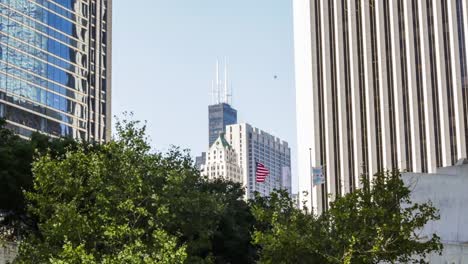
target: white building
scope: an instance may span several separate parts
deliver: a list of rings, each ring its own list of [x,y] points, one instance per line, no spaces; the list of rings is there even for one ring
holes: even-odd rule
[[[335,196],[347,193],[359,186],[360,174],[375,174],[378,170],[396,168],[416,172],[435,172],[438,167],[452,166],[459,159],[467,157],[468,131],[468,0],[423,1],[389,0],[384,1],[366,0],[293,0],[298,139],[299,193],[306,191],[310,194],[312,188],[313,206],[319,213],[327,208],[329,203]],[[311,187],[310,166],[323,166],[327,184]]]
[[[238,163],[242,169],[243,181],[246,188],[247,198],[252,198],[255,191],[259,192],[262,196],[267,196],[275,189],[286,189],[291,194],[291,179],[290,164],[291,164],[290,149],[288,143],[277,138],[246,123],[238,124],[226,126],[226,139],[238,155]],[[256,162],[261,162],[268,168],[269,174],[265,182],[257,183],[255,175]]]
[[[434,232],[440,237],[444,247],[442,255],[432,254],[429,258],[429,263],[435,264],[458,263],[468,263],[468,212],[467,208],[468,202],[468,165],[464,165],[439,168],[436,173],[407,173],[403,175],[404,182],[412,189],[411,198],[414,203],[422,203],[431,201],[435,207],[439,209],[440,216],[440,220],[428,223],[422,230],[422,235],[430,237]]]
[[[291,200],[293,201],[294,205],[297,209],[302,209],[302,205],[301,203],[299,194],[295,193],[297,194],[291,194]]]
[[[208,177],[208,179],[217,179],[219,178],[232,181],[234,182],[243,183],[242,173],[242,169],[238,164],[237,154],[228,142],[224,139],[224,134],[220,134],[220,135],[214,142],[211,146],[206,156],[206,162],[202,169],[202,175]]]

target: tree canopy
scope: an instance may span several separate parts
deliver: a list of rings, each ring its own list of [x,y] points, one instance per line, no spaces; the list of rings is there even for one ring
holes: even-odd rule
[[[430,221],[439,220],[437,209],[432,206],[430,202],[422,204],[413,204],[410,199],[410,190],[404,185],[399,171],[387,171],[375,175],[371,181],[362,180],[362,188],[338,198],[332,202],[328,211],[319,216],[302,212],[294,207],[286,193],[275,194],[268,198],[259,198],[253,205],[253,213],[258,222],[256,230],[253,236],[255,244],[261,246],[260,263],[379,263],[383,262],[392,263],[427,263],[424,259],[430,252],[441,252],[442,248],[439,237],[435,234],[428,238],[421,237],[419,231]]]
[[[165,154],[152,152],[145,135],[145,127],[134,121],[117,124],[117,139],[91,150],[79,147],[58,158],[47,154],[39,158],[33,165],[34,189],[26,194],[29,205],[29,212],[37,218],[37,231],[30,234],[21,245],[19,263],[41,263],[50,260],[54,263],[246,263],[252,262],[255,251],[251,249],[250,234],[253,218],[243,197],[241,185],[223,181],[209,182],[202,178],[186,152],[174,149]]]
[[[417,233],[427,222],[439,219],[437,211],[430,203],[413,204],[410,199],[410,190],[403,184],[399,171],[380,173],[374,176],[371,183],[363,179],[361,188],[332,202],[328,211],[319,216],[297,208],[285,191],[273,192],[270,197],[258,197],[249,201],[244,201],[244,190],[240,184],[221,180],[206,180],[194,167],[188,152],[174,147],[166,153],[153,151],[148,142],[144,125],[136,121],[123,121],[116,124],[116,137],[106,144],[98,145],[66,139],[52,139],[40,134],[34,134],[30,140],[22,139],[0,125],[0,209],[10,211],[29,220],[28,228],[24,227],[20,252],[17,263],[269,263],[377,263],[382,262],[424,263],[424,256],[432,252],[440,252],[441,246],[438,236],[423,238]]]

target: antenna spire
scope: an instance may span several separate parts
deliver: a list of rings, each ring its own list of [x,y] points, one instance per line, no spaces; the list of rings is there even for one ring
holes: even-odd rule
[[[225,56],[224,73],[224,99],[225,103],[229,104],[228,95],[229,97],[228,90],[228,76],[227,67],[228,61],[227,63],[227,59]]]
[[[216,63],[216,88],[217,102],[216,102],[217,104],[221,102],[220,101],[221,97],[220,99],[221,94],[220,90],[219,73],[219,62],[217,58]]]
[[[220,70],[220,63],[218,59],[216,59],[216,67],[215,72],[216,76],[215,80],[212,80],[211,84],[212,104],[218,104],[222,103],[231,104],[232,102],[232,83],[230,83],[230,79],[228,77],[228,61],[227,57],[224,57],[224,71],[224,75],[221,79]]]
[[[211,94],[212,104],[215,104],[215,93],[214,82],[212,79],[211,84]]]

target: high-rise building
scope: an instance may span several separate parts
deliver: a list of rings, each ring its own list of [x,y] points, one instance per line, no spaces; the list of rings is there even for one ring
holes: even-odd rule
[[[242,182],[246,188],[246,192],[247,198],[253,198],[254,192],[258,192],[263,196],[268,196],[274,190],[286,189],[291,195],[291,172],[290,174],[291,162],[290,150],[288,143],[277,138],[246,123],[226,126],[226,141],[230,144],[237,154],[238,162],[242,170]],[[264,182],[256,182],[256,162],[262,163],[269,170],[269,174]]]
[[[458,159],[467,157],[468,139],[468,76],[467,68],[468,44],[468,2],[464,0],[440,0],[420,1],[392,0],[384,1],[362,0],[294,0],[294,26],[298,135],[299,191],[312,191],[312,205],[320,212],[327,209],[329,203],[334,197],[351,191],[359,185],[360,175],[371,175],[381,170],[396,168],[416,172],[434,172],[437,167],[454,165]],[[311,187],[310,166],[322,166],[327,183]]]
[[[222,81],[221,79],[219,67],[219,62],[216,60],[216,72],[215,70],[216,78],[212,82],[211,92],[212,98],[212,105],[208,105],[208,147],[209,149],[221,134],[225,133],[225,129],[227,125],[237,124],[237,110],[231,107],[232,92],[230,91],[228,81],[227,59],[225,57],[224,68],[224,77]],[[206,153],[203,151],[201,155],[196,157],[195,165],[198,170],[207,162],[206,157]]]
[[[230,144],[226,140],[222,133],[215,142],[211,146],[206,156],[206,162],[202,169],[202,175],[206,177],[211,180],[216,179],[220,179],[229,180],[233,182],[242,183],[242,172],[241,168],[238,164],[237,154]]]
[[[200,156],[196,156],[195,158],[195,162],[194,166],[199,170],[203,170],[202,169],[206,162],[206,152],[202,152]]]
[[[222,80],[219,71],[219,61],[216,62],[216,79],[212,83],[212,105],[209,106],[209,146],[211,146],[216,139],[223,133],[225,133],[226,126],[238,123],[237,122],[237,111],[233,108],[231,106],[230,100],[232,96],[232,91],[230,91],[230,86],[228,82],[228,74],[227,59],[225,59],[224,66],[224,75]]]
[[[23,137],[28,138],[32,132],[37,131],[56,137],[62,136],[99,142],[110,139],[111,119],[111,20],[112,0],[0,0],[0,116],[7,120],[7,126]]]
[[[228,104],[223,102],[218,104],[212,105],[209,106],[209,146],[211,146],[216,139],[223,133],[225,133],[226,126],[238,123],[237,122],[237,111]]]

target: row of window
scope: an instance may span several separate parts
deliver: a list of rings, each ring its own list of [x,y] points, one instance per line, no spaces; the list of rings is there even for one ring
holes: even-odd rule
[[[6,104],[0,104],[3,109],[3,114],[8,120],[18,124],[22,126],[27,127],[32,131],[41,131],[48,134],[59,137],[69,137],[80,138],[84,139],[86,134],[85,132],[62,123],[56,122],[46,118],[11,106]]]
[[[15,10],[5,6],[0,3],[3,8],[0,9],[0,14],[4,19],[4,25],[8,28],[15,26],[21,30],[27,32],[33,32],[38,33],[43,36],[48,38],[50,37],[62,42],[68,45],[72,48],[78,48],[85,52],[85,43],[87,40],[87,28],[83,27],[80,27],[78,32],[75,24],[70,22],[73,26],[72,31],[75,32],[71,35],[68,35],[67,33],[54,28],[52,24],[56,24],[59,22],[51,22],[51,24],[44,22],[40,22],[39,20],[35,20],[35,16],[28,16]],[[31,13],[34,15],[34,12]]]
[[[67,11],[67,6],[57,4],[51,1],[45,0],[29,0],[31,1],[35,1],[39,4],[73,21],[77,20],[78,19],[76,15],[77,14],[85,18],[88,18],[88,6],[84,1],[78,6],[78,10],[72,6],[70,6]]]
[[[35,113],[39,113],[49,117],[52,119],[66,123],[72,126],[77,128],[86,129],[86,122],[65,114],[43,106],[20,97],[13,96],[6,94],[3,100],[10,103],[35,112]]]
[[[32,45],[27,42],[21,41],[12,37],[1,35],[0,40],[3,44],[41,59],[60,68],[74,73],[81,76],[87,76],[87,55],[81,54],[77,57],[81,57],[78,64],[80,67],[74,66],[76,65],[69,63],[72,61],[65,58],[60,58],[56,53],[63,53],[61,52],[57,52],[56,46],[50,46],[51,42],[48,41],[48,46],[38,50],[37,45]],[[76,51],[72,50],[68,50],[75,54],[73,57],[77,61]]]
[[[0,89],[8,93],[13,94],[17,96],[25,98],[31,101],[39,103],[82,119],[85,119],[87,114],[87,109],[82,105],[76,103],[54,93],[44,90],[21,81],[17,79],[11,78],[7,81],[4,74],[0,70]]]
[[[0,42],[0,51],[4,55],[0,59],[1,60],[10,67],[14,66],[25,71],[33,73],[47,79],[58,83],[64,86],[76,89],[77,85],[86,83],[86,79],[80,76],[80,77],[74,75],[58,68],[52,65],[31,57],[7,47],[7,46]]]
[[[222,163],[221,165],[217,164],[212,164],[208,163],[208,165],[205,169],[208,171],[220,171],[218,170],[224,171],[224,166]],[[234,166],[227,164],[226,167],[227,170],[232,172],[236,172],[240,173],[242,170],[236,166]]]
[[[74,20],[71,21],[56,14],[35,3],[28,0],[15,0],[7,4],[11,9],[17,12],[11,12],[12,17],[17,17],[21,19],[26,16],[30,17],[51,27],[59,31],[75,38],[79,38],[79,33],[83,27],[77,27],[78,24],[75,22],[84,22],[83,28],[87,28],[87,21],[85,20],[76,21]],[[37,24],[39,23],[33,21],[31,25]],[[0,0],[0,3],[6,1],[4,0]]]
[[[19,88],[24,87],[28,89],[40,89],[45,90],[52,91],[66,98],[67,99],[75,101],[82,104],[86,104],[87,97],[82,94],[75,92],[71,90],[46,79],[40,78],[28,72],[11,66],[0,60],[0,73],[2,73],[3,83],[3,88],[9,90],[15,90]],[[83,82],[78,84],[78,86],[87,83]],[[38,93],[42,93],[40,90]]]
[[[37,49],[44,50],[61,58],[72,63],[85,67],[87,65],[77,58],[82,58],[82,55],[87,53],[88,49],[87,45],[83,44],[78,44],[75,40],[70,40],[71,43],[64,42],[59,40],[51,34],[45,33],[23,25],[9,18],[0,14],[0,28],[3,34],[9,37],[17,39],[37,48]]]

